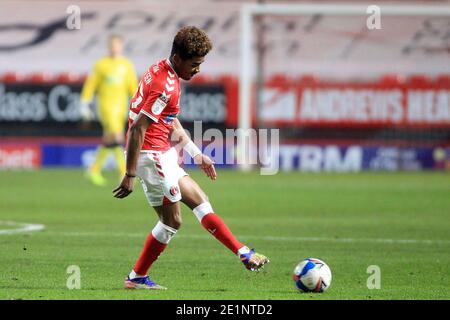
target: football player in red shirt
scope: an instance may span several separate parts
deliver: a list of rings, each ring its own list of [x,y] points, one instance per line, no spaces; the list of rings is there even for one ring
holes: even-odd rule
[[[195,27],[182,27],[175,36],[170,57],[153,65],[143,74],[137,91],[131,101],[129,116],[129,129],[127,135],[126,173],[118,187],[112,191],[115,198],[126,198],[133,190],[134,179],[139,178],[148,201],[158,215],[159,221],[147,238],[141,253],[134,267],[125,280],[125,288],[134,289],[167,289],[152,281],[148,275],[148,270],[177,232],[182,222],[181,215],[180,201],[192,209],[202,226],[230,250],[239,257],[247,269],[257,271],[270,260],[266,257],[257,253],[237,240],[221,218],[215,213],[206,195],[200,187],[178,164],[178,153],[170,144],[169,136],[173,137],[180,147],[190,154],[194,161],[206,174],[212,180],[217,179],[213,161],[201,152],[185,132],[177,118],[180,108],[180,79],[189,80],[198,73],[207,53],[212,49],[212,43],[204,31]]]

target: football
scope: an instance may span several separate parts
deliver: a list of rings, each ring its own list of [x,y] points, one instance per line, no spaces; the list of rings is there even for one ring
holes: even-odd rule
[[[300,292],[322,292],[326,291],[329,287],[331,283],[332,277],[331,271],[328,265],[324,262],[318,259],[314,258],[307,258],[302,261],[296,266],[294,270],[293,277],[295,284],[297,288]]]

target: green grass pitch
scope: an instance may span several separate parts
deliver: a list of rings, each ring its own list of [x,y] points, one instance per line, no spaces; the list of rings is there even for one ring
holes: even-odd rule
[[[307,300],[328,299],[450,299],[450,175],[446,173],[393,173],[323,174],[283,173],[272,176],[223,170],[218,172],[218,181],[210,182],[200,171],[190,170],[191,174],[207,192],[213,206],[241,241],[267,255],[271,261],[264,271],[254,274],[244,269],[239,260],[201,227],[192,213],[183,205],[183,224],[177,235],[152,268],[150,274],[153,279],[169,289],[163,292],[123,290],[123,279],[135,262],[147,235],[156,223],[156,215],[146,202],[140,185],[136,184],[135,192],[123,200],[113,199],[111,190],[115,187],[118,179],[113,172],[108,173],[109,185],[104,188],[94,187],[85,180],[81,170],[54,170],[33,171],[0,171],[0,299],[232,299],[246,300],[259,299]],[[293,287],[292,272],[298,261],[313,256],[327,262],[333,273],[332,285],[324,294],[301,294]],[[1,234],[3,230],[16,228],[5,221],[46,225],[44,230],[29,233]],[[81,289],[69,290],[66,285],[69,277],[67,267],[77,265],[81,272]],[[375,265],[380,268],[380,289],[369,289],[367,285],[373,283],[368,267]]]

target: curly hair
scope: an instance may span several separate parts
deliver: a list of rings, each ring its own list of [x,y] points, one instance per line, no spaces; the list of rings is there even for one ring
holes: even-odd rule
[[[194,26],[186,26],[179,30],[174,38],[172,48],[171,55],[175,54],[179,55],[181,59],[186,60],[195,57],[202,57],[207,55],[212,48],[212,43],[207,34],[202,30]]]

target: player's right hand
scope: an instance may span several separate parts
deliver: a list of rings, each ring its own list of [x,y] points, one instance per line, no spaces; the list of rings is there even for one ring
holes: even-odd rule
[[[133,192],[134,182],[134,178],[129,176],[125,175],[120,184],[117,188],[113,190],[114,196],[114,197],[119,198],[124,198],[128,196],[129,194]]]
[[[80,114],[83,121],[90,121],[94,119],[94,115],[88,104],[83,102],[80,102],[79,107]]]
[[[217,176],[217,174],[214,165],[214,161],[213,161],[207,156],[203,154],[199,154],[193,158],[196,165],[200,167],[206,174],[211,180],[216,180]]]

